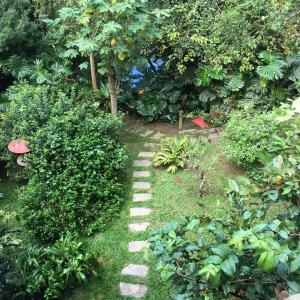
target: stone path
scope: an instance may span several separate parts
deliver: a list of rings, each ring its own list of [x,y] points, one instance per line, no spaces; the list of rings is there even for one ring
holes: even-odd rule
[[[145,143],[143,149],[138,154],[138,159],[133,162],[134,168],[138,168],[133,173],[133,185],[132,187],[134,192],[132,202],[135,206],[130,209],[129,213],[132,221],[128,225],[128,230],[133,233],[136,238],[128,243],[128,252],[131,253],[142,252],[143,249],[149,247],[149,243],[145,240],[139,240],[138,235],[145,232],[149,228],[150,222],[146,219],[151,215],[152,211],[147,205],[147,202],[152,201],[151,184],[147,179],[152,175],[148,168],[153,164],[151,160],[154,155],[154,151],[159,148],[159,143]],[[148,291],[148,287],[144,284],[136,283],[127,283],[122,281],[119,285],[121,295],[125,297],[138,298],[143,298]],[[121,271],[121,275],[134,278],[142,278],[147,279],[149,268],[146,264],[133,264],[129,262]],[[165,136],[164,134],[150,130],[140,130],[136,128],[127,131],[138,134],[144,137],[150,138],[158,141]]]

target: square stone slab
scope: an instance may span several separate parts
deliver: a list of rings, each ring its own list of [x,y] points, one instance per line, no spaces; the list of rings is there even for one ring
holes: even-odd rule
[[[149,269],[148,266],[144,265],[140,265],[130,264],[124,268],[121,273],[123,275],[127,275],[139,277],[146,277],[148,274]]]
[[[133,177],[150,177],[151,174],[150,171],[134,171],[133,173]]]
[[[163,138],[164,136],[165,138],[165,134],[163,134],[159,132],[158,132],[150,138],[153,138],[151,139],[159,140]]]
[[[135,193],[137,194],[133,194],[133,202],[140,202],[147,201],[152,199],[152,195],[148,193]]]
[[[147,160],[135,160],[133,164],[134,167],[147,167],[151,166],[152,162],[151,164],[151,161]]]
[[[212,133],[208,135],[208,140],[212,143],[218,142],[217,141],[219,137],[219,134],[217,133]]]
[[[137,155],[140,157],[151,158],[154,156],[154,153],[152,152],[141,152]]]
[[[151,209],[149,208],[143,207],[139,207],[137,208],[130,208],[130,215],[131,217],[140,216],[146,216],[150,214],[151,214]]]
[[[150,225],[150,223],[148,222],[142,222],[140,223],[133,223],[128,225],[129,231],[134,232],[143,232],[147,230],[147,229]]]
[[[152,149],[156,148],[158,148],[156,149],[160,148],[160,144],[150,143],[146,143],[145,142],[144,147],[150,148],[154,148]]]
[[[134,182],[133,185],[133,189],[149,189],[151,188],[151,184],[148,182]]]
[[[143,285],[139,284],[132,284],[128,283],[120,282],[120,291],[122,296],[124,296],[136,298],[140,298],[144,297],[147,291],[147,287]]]
[[[146,132],[142,133],[140,133],[140,136],[145,137],[147,137],[153,133],[153,130],[147,130]]]
[[[129,242],[128,247],[128,251],[132,253],[135,252],[139,252],[144,248],[149,248],[149,242],[147,241],[131,241],[133,242]]]

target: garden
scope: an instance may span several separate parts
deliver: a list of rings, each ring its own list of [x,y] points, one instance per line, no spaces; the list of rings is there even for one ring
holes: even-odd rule
[[[294,300],[300,295],[300,0],[171,0],[0,0],[0,300],[22,299],[101,300],[143,299],[148,300]]]

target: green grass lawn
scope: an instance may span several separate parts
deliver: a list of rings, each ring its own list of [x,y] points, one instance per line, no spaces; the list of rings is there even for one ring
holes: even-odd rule
[[[146,279],[140,279],[122,276],[119,272],[129,263],[146,263],[145,253],[129,253],[127,249],[129,241],[148,239],[149,231],[145,233],[129,233],[128,228],[128,223],[142,219],[137,218],[130,220],[129,213],[129,207],[146,206],[152,208],[152,213],[148,218],[144,216],[143,220],[151,222],[152,227],[158,226],[164,223],[175,219],[182,215],[188,215],[195,214],[202,217],[221,215],[226,214],[228,207],[223,189],[227,186],[227,178],[238,176],[241,171],[230,165],[220,154],[219,145],[212,145],[203,157],[202,166],[203,170],[209,170],[207,176],[208,180],[207,187],[207,193],[201,198],[198,191],[199,183],[199,176],[197,172],[190,170],[181,170],[172,175],[161,169],[150,168],[152,175],[151,179],[153,199],[149,202],[137,203],[132,203],[132,175],[133,169],[132,164],[138,153],[143,149],[143,145],[146,140],[138,136],[126,133],[123,140],[127,146],[130,157],[127,173],[128,180],[126,186],[127,192],[126,203],[121,214],[107,231],[96,235],[88,240],[89,247],[98,253],[100,265],[100,278],[91,279],[84,287],[79,288],[66,298],[77,300],[93,299],[113,300],[124,299],[119,292],[119,282],[145,283],[148,287],[149,291],[144,299],[149,300],[171,299],[169,295],[169,284],[162,283],[159,275],[155,270],[154,262],[150,262],[150,276]],[[142,168],[134,168],[137,170]]]
[[[126,176],[125,192],[126,198],[122,211],[109,226],[107,230],[84,240],[89,248],[97,253],[99,264],[99,278],[90,278],[85,285],[74,290],[66,292],[65,299],[80,300],[115,300],[126,299],[119,294],[119,281],[146,284],[149,290],[144,300],[169,300],[169,284],[163,283],[155,269],[154,262],[150,261],[150,273],[148,279],[141,279],[123,276],[120,271],[129,263],[147,264],[145,253],[129,253],[127,249],[129,241],[148,239],[149,232],[141,233],[129,233],[128,228],[128,223],[141,220],[141,218],[129,219],[129,207],[146,206],[152,208],[152,213],[148,218],[144,216],[143,220],[151,222],[152,227],[158,226],[166,222],[172,221],[182,215],[196,215],[205,218],[209,216],[223,215],[227,213],[227,208],[224,190],[227,184],[227,178],[239,175],[240,171],[219,155],[220,151],[218,144],[212,145],[203,156],[201,164],[201,170],[208,171],[206,193],[203,197],[200,197],[198,189],[199,185],[199,174],[193,170],[183,169],[172,175],[167,173],[164,169],[149,168],[152,174],[151,178],[153,199],[148,202],[132,203],[132,182],[133,162],[137,157],[139,150],[150,151],[142,147],[145,141],[150,141],[135,135],[127,133],[122,134],[122,140],[126,145],[129,155],[129,161]],[[4,178],[0,182],[0,192],[4,192],[4,198],[0,200],[0,209],[19,212],[21,208],[17,197],[18,185]],[[28,239],[26,232],[22,232],[22,239]],[[139,181],[146,181],[142,177]]]

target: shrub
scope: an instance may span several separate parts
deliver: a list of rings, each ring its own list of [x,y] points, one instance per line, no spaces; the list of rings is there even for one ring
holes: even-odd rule
[[[82,243],[78,241],[75,237],[68,233],[66,236],[58,240],[53,246],[43,247],[29,246],[19,258],[18,263],[21,269],[21,273],[24,286],[23,291],[18,295],[31,296],[35,299],[43,297],[43,299],[58,299],[65,290],[69,288],[75,287],[87,281],[87,277],[90,275],[97,275],[95,268],[96,261],[93,254],[88,251],[84,248]]]
[[[268,151],[272,143],[272,136],[277,132],[277,127],[270,113],[249,114],[241,111],[237,111],[232,113],[231,117],[222,136],[224,151],[225,155],[232,160],[238,165],[242,165],[248,167],[258,161],[259,153],[262,152]]]
[[[44,240],[55,239],[67,231],[74,231],[89,234],[97,228],[102,229],[110,218],[117,212],[122,202],[122,188],[121,179],[126,163],[127,156],[117,137],[117,133],[122,121],[117,117],[102,113],[98,115],[92,114],[86,106],[75,107],[70,111],[61,116],[53,116],[35,135],[30,141],[30,147],[34,150],[28,157],[30,177],[29,184],[25,187],[22,197],[25,206],[24,215],[27,226],[38,236]]]
[[[10,87],[6,94],[9,102],[9,107],[3,116],[3,120],[1,124],[1,144],[2,152],[1,156],[7,163],[8,169],[10,174],[15,176],[21,173],[25,173],[26,170],[20,168],[15,164],[16,156],[8,151],[6,146],[11,141],[15,139],[24,139],[27,141],[34,136],[41,126],[47,123],[50,118],[61,115],[70,110],[75,104],[75,90],[70,90],[66,92],[55,86],[48,86],[44,85],[36,86],[31,85],[26,82],[23,82],[14,86]]]

